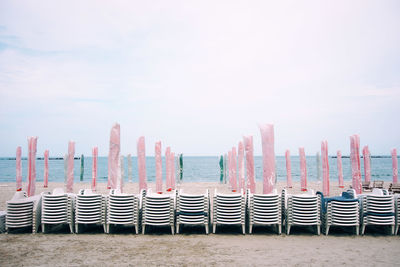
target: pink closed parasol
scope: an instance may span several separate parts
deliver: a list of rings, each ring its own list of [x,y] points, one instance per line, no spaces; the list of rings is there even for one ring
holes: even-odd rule
[[[91,187],[93,191],[96,191],[96,185],[97,173],[98,149],[99,148],[95,147],[92,150],[92,180]]]
[[[364,166],[364,181],[366,182],[370,182],[371,180],[371,167],[370,162],[371,164],[370,154],[368,146],[364,146],[362,152],[363,152]]]
[[[155,156],[156,174],[156,192],[159,194],[163,193],[162,192],[162,164],[161,145],[161,141],[159,141],[155,143]]]
[[[138,168],[139,176],[139,191],[143,189],[147,189],[146,174],[146,167],[145,148],[145,140],[144,136],[140,136],[138,140],[137,145]]]
[[[274,141],[274,126],[271,124],[260,125],[261,136],[262,140],[263,162],[263,193],[266,194],[272,193],[275,185],[275,164]]]
[[[253,137],[254,136],[245,136],[243,137],[244,141],[244,146],[246,157],[246,166],[247,184],[247,188],[248,190],[249,188],[251,193],[255,193],[256,189],[255,179],[254,158]]]
[[[21,153],[21,148],[19,145],[16,150],[16,191],[22,191],[22,170],[21,157],[22,151]]]
[[[66,189],[68,193],[73,193],[74,174],[74,160],[75,146],[75,142],[71,141],[69,141],[68,148],[68,153],[67,172],[67,180]]]
[[[171,181],[171,168],[170,159],[171,149],[172,148],[168,147],[166,149],[165,155],[166,173],[166,189],[167,191],[171,191],[172,190]]]
[[[32,137],[28,138],[28,187],[27,191],[28,197],[32,196],[35,194],[35,190],[36,186],[35,187],[36,179],[36,161],[37,141],[37,137]]]
[[[360,167],[360,156],[359,152],[360,144],[360,139],[358,135],[354,135],[350,137],[350,149],[351,151],[350,156],[351,160],[352,178],[352,187],[356,192],[357,194],[361,194],[362,192],[361,170]]]
[[[337,164],[338,174],[339,188],[344,188],[343,174],[342,165],[342,157],[341,152],[339,149],[337,152]]]
[[[107,188],[110,189],[116,189],[117,184],[117,180],[119,169],[119,164],[118,164],[120,156],[120,125],[117,123],[115,123],[112,128],[110,134],[109,152],[108,159],[108,181]]]
[[[231,159],[232,177],[232,192],[237,192],[237,160],[236,147],[234,147],[232,148]]]
[[[329,168],[328,149],[328,145],[327,141],[322,141],[321,146],[321,156],[322,160],[323,180],[323,192],[324,196],[329,196]]]
[[[176,175],[175,166],[175,153],[171,152],[170,156],[170,160],[171,176],[170,174],[171,180],[170,178],[171,186],[171,190],[174,190],[175,188]]]
[[[291,168],[290,151],[288,150],[287,149],[285,153],[286,163],[287,179],[287,186],[288,188],[292,188],[292,181]]]
[[[47,188],[48,186],[49,169],[49,150],[45,150],[44,155],[44,188]]]
[[[239,191],[243,190],[244,193],[246,189],[245,186],[245,181],[244,162],[244,148],[243,143],[241,140],[238,145],[238,164],[239,174],[238,178],[239,182]]]
[[[398,183],[398,164],[397,155],[397,151],[394,147],[394,149],[392,149],[391,153],[392,157],[392,161],[393,177],[393,183]]]
[[[299,150],[300,164],[301,182],[301,191],[307,191],[307,174],[306,161],[305,152],[303,147],[300,147]]]

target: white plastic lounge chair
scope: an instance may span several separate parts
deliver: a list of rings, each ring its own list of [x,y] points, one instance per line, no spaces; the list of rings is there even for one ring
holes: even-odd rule
[[[364,236],[365,230],[367,225],[374,225],[391,226],[391,231],[393,235],[395,232],[395,218],[394,199],[394,195],[378,195],[368,194],[359,196],[362,200],[362,217],[361,221],[362,225],[362,233]]]
[[[32,226],[32,233],[36,233],[40,225],[41,217],[41,199],[42,195],[37,195],[30,197],[26,197],[26,193],[22,191],[16,192],[11,200],[7,201],[6,231],[8,232],[12,229]]]
[[[105,221],[106,206],[105,201],[105,197],[100,194],[94,194],[91,189],[81,189],[76,196],[75,209],[75,233],[79,233],[79,224],[102,224],[105,232],[106,232]]]
[[[206,234],[210,233],[209,232],[209,217],[210,219],[209,210],[210,205],[209,198],[209,191],[206,189],[206,193],[201,195],[187,194],[182,193],[182,191],[179,191],[177,197],[176,220],[176,233],[179,233],[180,225],[184,224],[195,225],[204,225],[205,227]]]
[[[70,228],[70,232],[73,233],[74,231],[74,225],[73,214],[74,208],[75,194],[65,193],[62,188],[57,188],[53,190],[52,194],[43,194],[42,199],[42,214],[41,218],[42,228],[42,232],[46,234],[46,226],[51,225],[68,224]]]
[[[215,190],[213,202],[213,233],[215,233],[217,225],[242,225],[242,233],[245,234],[245,211],[246,201],[243,192],[234,194],[225,194],[217,193],[216,188]]]
[[[176,194],[175,190],[170,193],[172,194],[153,194],[150,189],[143,198],[142,205],[142,233],[145,234],[145,229],[146,225],[161,226],[170,226],[172,234],[174,234],[175,222],[174,224],[175,214],[175,202]]]
[[[252,232],[253,225],[276,225],[278,234],[281,234],[282,230],[282,226],[281,207],[282,203],[281,200],[281,196],[277,194],[276,190],[271,194],[251,194],[248,189],[247,195],[248,197],[247,205],[248,209],[249,229],[250,235]]]
[[[120,191],[116,190],[111,190],[109,196],[107,196],[107,210],[106,229],[106,233],[110,233],[110,225],[134,225],[136,234],[138,234],[139,228],[139,199],[140,199],[138,195],[121,193]]]
[[[0,211],[0,233],[2,233],[6,231],[6,213],[7,215],[6,211]]]
[[[304,226],[316,226],[317,234],[320,235],[320,227],[321,223],[320,216],[320,196],[313,194],[313,191],[311,191],[307,194],[302,194],[296,195],[286,194],[287,201],[286,208],[286,234],[289,235],[290,233],[291,226],[295,225]]]

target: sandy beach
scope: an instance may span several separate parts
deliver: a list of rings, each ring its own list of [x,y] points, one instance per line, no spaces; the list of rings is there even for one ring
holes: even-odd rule
[[[39,234],[20,233],[0,235],[0,266],[82,266],[105,265],[168,266],[222,266],[228,264],[232,266],[277,265],[292,266],[328,266],[337,265],[392,266],[400,263],[400,240],[398,236],[389,236],[387,229],[379,228],[368,229],[365,236],[354,236],[351,231],[333,228],[329,236],[318,236],[309,228],[294,228],[290,236],[278,235],[270,227],[255,227],[252,235],[241,235],[239,227],[219,227],[216,234],[205,235],[203,227],[184,227],[181,234],[172,236],[167,228],[153,228],[145,235],[135,235],[132,228],[123,228],[111,234],[104,234],[101,227],[90,228],[88,232],[81,234],[69,234],[66,228],[51,234]],[[229,192],[228,186],[215,183],[184,183],[178,187],[187,192],[203,192],[208,188],[213,195],[215,187],[220,192]],[[2,183],[0,187],[0,211],[6,208],[5,201],[11,198],[15,189],[13,183]],[[137,184],[125,183],[125,192],[137,193]],[[91,187],[88,183],[75,183],[74,188],[75,193],[81,188]],[[331,184],[331,195],[337,195],[342,190]],[[322,185],[311,181],[309,187],[319,191]],[[102,183],[98,187],[98,192],[107,193],[106,184]],[[62,186],[62,183],[50,183],[48,190]],[[45,190],[41,183],[37,183],[36,194]],[[300,191],[299,184],[295,182],[295,186],[291,191],[295,193]],[[278,191],[286,185],[283,183],[277,183]],[[257,191],[262,191],[262,184],[257,183]],[[155,188],[155,184],[149,184],[150,188]]]

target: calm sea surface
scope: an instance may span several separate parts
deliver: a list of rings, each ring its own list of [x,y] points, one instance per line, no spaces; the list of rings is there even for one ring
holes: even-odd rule
[[[207,182],[218,182],[220,173],[219,164],[219,157],[190,157],[188,156],[183,158],[184,162],[183,175],[183,181],[198,182],[202,181]],[[372,180],[379,180],[392,181],[392,162],[391,158],[371,158],[371,166]],[[16,174],[16,161],[0,158],[0,182],[14,182]],[[49,160],[49,182],[64,182],[64,160]],[[307,178],[311,181],[318,180],[317,161],[315,156],[307,156]],[[286,181],[286,165],[284,156],[277,156],[276,161],[277,181]],[[98,182],[107,182],[107,157],[98,157]],[[155,182],[155,161],[154,157],[147,157],[146,162],[147,178],[149,182]],[[298,156],[291,157],[292,177],[294,181],[300,181],[300,165]],[[92,157],[84,157],[84,176],[83,181],[91,181],[91,171]],[[337,181],[337,158],[329,158],[330,170],[330,179],[333,183]],[[344,180],[351,180],[350,158],[342,158]],[[256,180],[262,180],[262,156],[255,156],[255,164]],[[43,181],[44,160],[36,160],[37,181]],[[137,158],[132,156],[133,182],[138,182]],[[75,181],[79,181],[80,171],[80,160],[75,160],[74,165],[74,173]],[[27,159],[22,159],[23,181],[26,181],[27,173]],[[127,159],[125,158],[124,163],[125,172],[124,176],[126,182],[128,178],[128,172]],[[165,163],[163,158],[163,179],[165,179]],[[361,159],[362,176],[364,176],[363,163],[363,159]]]

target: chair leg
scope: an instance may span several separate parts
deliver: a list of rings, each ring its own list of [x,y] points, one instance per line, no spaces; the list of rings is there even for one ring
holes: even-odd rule
[[[109,224],[103,224],[104,233],[107,233],[108,235],[109,231]]]
[[[174,234],[174,227],[175,226],[171,225],[171,230],[173,236]]]
[[[317,235],[320,235],[320,225],[315,226],[317,227]]]
[[[138,225],[135,225],[135,232],[137,236],[138,234],[139,228],[138,230]]]
[[[392,225],[391,228],[391,234],[394,235],[395,231],[395,225]]]
[[[362,226],[361,234],[364,235],[365,231],[365,229],[366,225],[364,223]]]
[[[205,227],[206,235],[210,234],[209,233],[209,225],[207,224],[205,224]]]
[[[45,235],[46,231],[45,229],[45,225],[43,222],[42,225],[42,231]]]
[[[395,235],[397,235],[398,234],[399,226],[400,225],[397,225],[395,231]]]
[[[325,232],[326,237],[329,233],[330,226],[326,224],[325,231]]]
[[[359,226],[356,226],[356,235],[358,236],[360,231]]]
[[[282,225],[280,224],[278,224],[278,234],[281,235],[282,233]]]
[[[142,224],[142,233],[144,236],[145,232],[145,224]]]
[[[77,222],[75,225],[75,233],[78,234],[79,232],[79,225]]]
[[[74,228],[72,223],[69,224],[70,232],[73,233],[74,233]]]
[[[216,224],[213,224],[213,234],[217,233],[216,232]]]
[[[291,225],[287,225],[286,230],[286,234],[289,235],[290,235],[290,231]]]
[[[249,234],[252,234],[253,224],[250,224],[249,227]]]
[[[179,230],[180,226],[179,224],[176,224],[176,233],[179,234]]]
[[[242,232],[244,236],[245,234],[245,224],[242,224]]]

